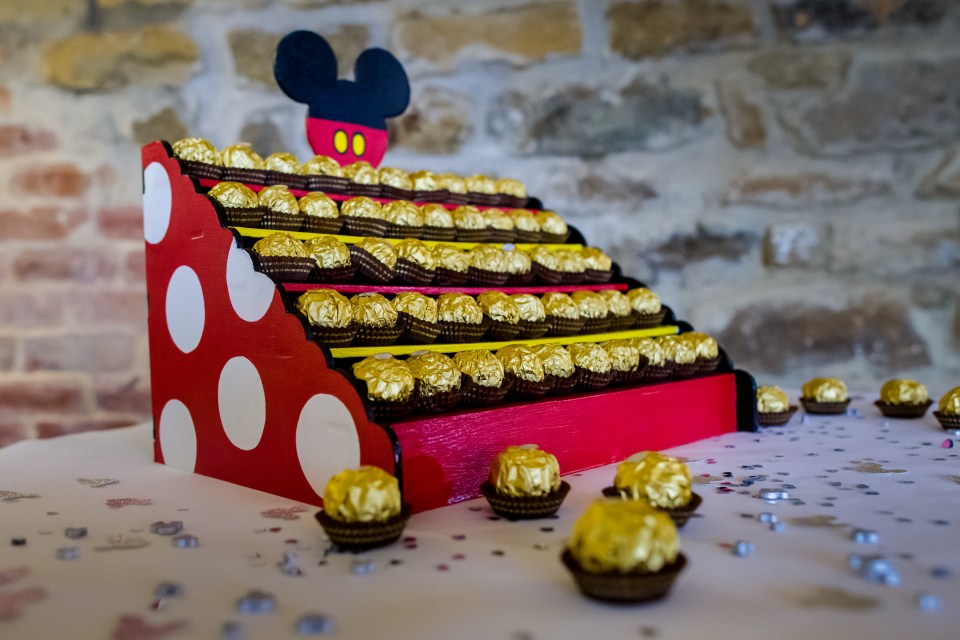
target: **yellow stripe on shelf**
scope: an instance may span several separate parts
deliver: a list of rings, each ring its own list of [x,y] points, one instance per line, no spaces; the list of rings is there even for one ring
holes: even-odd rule
[[[408,355],[421,350],[429,350],[444,353],[453,353],[474,350],[484,350],[495,351],[512,344],[523,344],[528,345],[551,344],[566,345],[583,342],[603,342],[611,340],[672,335],[678,333],[678,326],[665,325],[659,327],[560,337],[550,337],[528,340],[518,339],[510,341],[470,343],[450,343],[419,345],[403,345],[332,348],[331,353],[334,358],[359,358],[384,353],[395,355]]]
[[[537,247],[544,247],[550,250],[568,249],[579,250],[584,247],[580,244],[532,244],[522,243],[513,245],[520,250],[527,250]],[[230,227],[244,237],[257,238],[262,238],[279,231],[272,229],[251,228],[243,227]],[[480,244],[508,244],[500,242],[465,242],[443,241],[433,241],[423,240],[425,244],[432,247],[441,244],[450,245],[462,249],[470,249]],[[330,234],[307,232],[284,231],[301,241]],[[333,235],[344,244],[355,244],[361,240],[361,236]],[[391,238],[381,238],[393,244],[399,243],[403,239]]]

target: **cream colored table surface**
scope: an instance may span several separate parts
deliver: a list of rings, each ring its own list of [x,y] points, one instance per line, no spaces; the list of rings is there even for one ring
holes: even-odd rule
[[[323,613],[335,619],[334,638],[416,640],[473,638],[487,640],[625,639],[960,638],[960,438],[942,430],[932,416],[916,421],[885,421],[867,401],[857,401],[852,415],[829,419],[799,415],[786,427],[722,436],[675,449],[672,453],[687,457],[705,504],[680,534],[690,562],[667,601],[630,607],[600,604],[581,597],[558,558],[574,519],[613,477],[612,466],[568,477],[573,489],[556,520],[526,522],[495,521],[485,502],[477,500],[413,516],[407,528],[408,542],[360,555],[325,553],[328,546],[310,510],[294,520],[265,518],[262,511],[296,505],[288,500],[153,464],[150,426],[19,443],[0,450],[0,490],[36,494],[40,497],[0,501],[0,583],[0,638],[219,638],[224,622],[237,621],[246,639],[296,637],[296,620],[305,613]],[[849,553],[885,554],[899,570],[903,583],[897,587],[869,583],[846,566]],[[198,537],[197,549],[174,548],[170,538],[150,533],[150,523],[182,519],[185,531]],[[271,593],[276,597],[276,612],[256,615],[238,613],[236,601],[253,588]],[[154,588],[162,581],[179,581],[184,593],[153,610]],[[97,551],[116,535],[145,539],[150,545],[135,549]],[[759,488],[789,485],[790,500],[770,505],[756,497]],[[278,566],[285,550],[297,549],[302,576],[283,575]],[[880,544],[856,544],[848,538],[853,526],[876,530]],[[940,611],[924,611],[915,602],[920,591],[937,595],[944,605]],[[755,556],[735,557],[727,546],[739,539],[755,543]],[[777,534],[755,518],[761,512],[775,513],[787,529]],[[126,497],[150,499],[151,505],[109,508],[107,500]],[[65,527],[87,527],[90,535],[78,541],[65,538]],[[132,616],[142,633],[124,636],[121,616]],[[372,561],[372,573],[357,576],[350,568],[357,559]],[[113,478],[120,482],[95,489],[77,478]],[[78,546],[77,560],[57,560],[58,548]],[[19,610],[9,608],[18,593],[28,600]],[[27,544],[13,547],[10,540],[23,537]],[[950,577],[934,576],[938,567]]]

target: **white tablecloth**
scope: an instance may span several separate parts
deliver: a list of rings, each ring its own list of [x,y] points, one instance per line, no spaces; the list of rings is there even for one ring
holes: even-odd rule
[[[405,532],[406,542],[360,555],[330,554],[312,508],[293,520],[263,517],[264,510],[296,506],[287,500],[152,463],[150,426],[19,443],[0,450],[0,491],[32,493],[40,497],[0,500],[0,619],[0,638],[218,638],[225,622],[235,621],[245,638],[295,637],[297,620],[308,612],[329,615],[337,627],[330,637],[361,639],[477,639],[752,638],[950,638],[960,638],[960,439],[942,430],[931,415],[919,421],[885,421],[865,399],[853,403],[862,415],[828,418],[797,415],[788,426],[719,437],[675,449],[672,453],[687,457],[705,503],[680,535],[689,564],[666,601],[638,606],[610,606],[582,598],[558,557],[575,519],[612,479],[612,466],[567,478],[573,487],[557,519],[527,522],[496,521],[482,499],[413,516]],[[885,554],[900,572],[900,587],[871,583],[847,566],[849,554]],[[150,523],[177,520],[199,541],[198,548],[176,548],[167,537],[150,532]],[[276,596],[273,613],[238,613],[237,600],[255,588]],[[154,589],[165,580],[182,584],[183,594],[155,604]],[[119,534],[150,543],[137,549],[98,550]],[[785,487],[791,499],[770,505],[755,496],[765,487]],[[297,550],[301,575],[285,575],[278,565],[289,550]],[[853,526],[878,532],[879,544],[858,544],[849,539]],[[735,557],[728,546],[738,540],[754,542],[756,551],[752,557]],[[921,591],[940,599],[943,609],[929,612],[916,604]],[[787,528],[777,533],[756,518],[762,512],[774,513]],[[139,498],[153,503],[110,508],[108,499]],[[65,527],[87,527],[89,536],[75,541],[65,537]],[[56,559],[58,548],[78,547],[78,559]],[[119,479],[118,483],[96,488],[77,479]]]

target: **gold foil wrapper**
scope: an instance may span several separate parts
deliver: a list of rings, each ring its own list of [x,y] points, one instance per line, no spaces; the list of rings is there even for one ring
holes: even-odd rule
[[[376,293],[365,293],[352,296],[350,301],[353,306],[353,315],[360,325],[372,327],[395,327],[398,318],[396,309],[383,295]]]
[[[697,355],[695,347],[691,345],[689,341],[678,335],[659,337],[658,341],[663,349],[665,360],[679,364],[691,364],[696,361]]]
[[[607,499],[592,503],[574,525],[569,545],[570,552],[585,571],[596,574],[615,573],[624,574],[657,572],[676,561],[680,548],[676,527],[669,516],[642,501],[613,500]]]
[[[379,173],[377,169],[365,161],[358,161],[342,167],[342,173],[344,177],[357,184],[374,185],[379,185]]]
[[[575,343],[566,347],[575,365],[576,366],[595,373],[607,373],[612,370],[612,362],[606,350],[598,344],[594,343]]]
[[[208,195],[214,198],[225,207],[230,208],[255,208],[259,206],[259,202],[257,194],[243,184],[235,182],[220,182],[209,190]]]
[[[436,263],[431,249],[423,242],[416,239],[409,238],[401,241],[395,246],[397,252],[398,258],[403,258],[412,262],[427,270],[431,270],[435,269]]]
[[[640,354],[648,359],[648,366],[662,367],[665,363],[665,355],[663,350],[659,343],[654,339],[650,338],[638,338],[630,340],[638,350]]]
[[[302,165],[302,173],[306,175],[315,175],[337,177],[343,177],[343,173],[341,165],[331,157],[323,155],[317,155]]]
[[[848,391],[845,384],[842,380],[835,378],[815,378],[805,383],[802,387],[802,396],[808,399],[812,399],[818,402],[845,402],[849,397]]]
[[[384,216],[381,205],[376,201],[370,198],[363,196],[352,198],[344,202],[341,206],[341,214],[345,217],[358,217],[365,218],[384,219]]]
[[[461,351],[455,354],[454,361],[458,369],[464,374],[469,375],[475,384],[486,387],[498,388],[502,385],[504,378],[504,371],[502,363],[494,354],[486,350]]]
[[[687,505],[692,497],[692,480],[688,467],[679,459],[656,452],[647,451],[635,454],[618,465],[614,481],[614,485],[623,498],[633,500],[647,500],[653,507],[670,509]]]
[[[544,380],[545,371],[541,360],[532,349],[524,345],[512,344],[497,351],[495,355],[503,364],[505,372],[510,373],[522,380],[533,382],[540,382]]]
[[[220,153],[225,167],[258,170],[263,170],[265,167],[264,161],[261,156],[254,151],[249,143],[243,142],[223,148]]]
[[[438,309],[437,300],[417,292],[402,292],[393,298],[392,303],[397,312],[402,312],[424,321],[432,323],[436,323],[438,319]]]
[[[452,173],[444,173],[435,175],[435,178],[440,189],[445,189],[456,194],[465,194],[467,191],[466,181],[462,176]]]
[[[648,288],[636,288],[628,291],[626,295],[631,305],[632,309],[638,313],[643,315],[659,313],[662,307],[660,297]]]
[[[454,360],[442,353],[424,350],[416,353],[407,358],[406,364],[420,384],[418,394],[423,397],[431,397],[435,395],[459,389],[461,384],[461,373]]]
[[[609,309],[604,298],[595,292],[591,291],[577,291],[570,295],[577,305],[580,317],[588,319],[603,319],[607,317]]]
[[[433,247],[433,253],[436,265],[456,272],[463,273],[468,271],[470,264],[470,258],[467,252],[451,245],[443,244],[438,244]]]
[[[495,180],[482,174],[476,174],[466,178],[466,188],[468,192],[471,192],[485,194],[497,194]]]
[[[690,343],[695,350],[698,357],[706,359],[713,359],[719,357],[719,347],[717,341],[707,334],[700,332],[689,332],[681,335]]]
[[[527,192],[524,184],[518,180],[510,178],[497,179],[495,183],[495,188],[497,193],[525,199],[527,198]]]
[[[955,387],[941,397],[938,406],[938,411],[944,415],[960,415],[960,387]]]
[[[206,140],[201,138],[185,138],[175,142],[171,145],[174,155],[183,160],[203,163],[220,166],[222,162],[221,154],[213,144]]]
[[[260,191],[258,198],[260,206],[264,206],[273,211],[285,214],[296,215],[300,215],[300,207],[296,197],[292,194],[286,186],[282,185],[276,185],[274,186],[267,186]]]
[[[780,413],[788,411],[790,406],[789,398],[783,390],[776,386],[759,386],[757,389],[757,411],[760,413]]]
[[[339,211],[336,202],[322,192],[309,192],[300,198],[298,202],[300,210],[304,215],[322,218],[335,218],[339,217]]]
[[[915,380],[903,379],[894,379],[886,382],[882,385],[880,393],[880,400],[885,403],[890,404],[917,405],[925,403],[929,398],[929,393],[927,388],[922,384]]]
[[[510,296],[499,291],[486,291],[478,296],[476,299],[484,314],[495,321],[511,324],[517,324],[520,319],[520,312],[517,303]]]
[[[326,485],[323,496],[325,513],[333,519],[344,522],[384,522],[401,514],[401,495],[397,479],[378,467],[365,466],[355,469],[347,469],[333,476]]]
[[[413,182],[408,172],[402,169],[394,167],[381,167],[379,170],[379,180],[380,184],[389,186],[400,189],[409,190],[413,190]]]
[[[362,238],[355,246],[369,253],[376,259],[385,265],[388,269],[395,269],[397,261],[397,252],[393,245],[386,241],[378,238]]]
[[[507,271],[511,274],[521,275],[529,273],[532,267],[532,262],[529,256],[522,251],[514,249],[505,250],[507,265]]]
[[[412,183],[412,189],[426,192],[439,190],[438,182],[433,172],[425,170],[420,170],[409,175]]]
[[[541,301],[547,315],[564,318],[575,319],[580,319],[579,307],[570,296],[564,293],[553,292],[549,292],[541,295]]]
[[[495,208],[491,208],[483,211],[488,226],[498,230],[512,231],[515,226],[512,218],[506,215],[502,210]]]
[[[506,252],[494,245],[490,244],[480,244],[472,248],[469,252],[471,264],[474,268],[481,270],[499,273],[504,273],[508,272],[508,261]]]
[[[552,375],[561,378],[568,378],[575,373],[575,365],[568,351],[558,344],[540,344],[531,347],[540,359],[543,365],[544,371],[546,375]]]
[[[267,156],[264,160],[264,166],[266,170],[298,175],[302,174],[302,168],[300,162],[293,154],[286,152],[278,152]]]
[[[597,292],[605,301],[611,314],[618,317],[624,317],[631,314],[631,307],[629,299],[622,293],[616,290],[604,290]]]
[[[349,299],[334,290],[326,289],[309,290],[298,297],[296,304],[297,308],[313,325],[332,328],[344,328],[349,326],[353,320],[353,308]]]
[[[550,211],[541,211],[535,214],[542,231],[547,233],[561,235],[565,234],[569,231],[567,225],[563,219],[555,213]]]
[[[432,202],[421,207],[421,212],[425,225],[429,227],[448,229],[454,228],[454,221],[451,212],[443,206]]]
[[[532,497],[549,495],[559,490],[561,484],[559,464],[554,456],[532,445],[526,446],[510,446],[496,457],[491,466],[489,480],[499,494],[514,497]]]
[[[397,200],[384,205],[382,209],[383,215],[386,220],[391,223],[402,226],[410,226],[419,227],[424,224],[424,219],[419,208],[410,201]]]
[[[269,235],[257,241],[253,246],[253,251],[261,256],[268,257],[279,257],[277,256],[303,258],[310,257],[303,243],[288,233],[278,232]]]
[[[440,321],[467,324],[481,324],[483,320],[483,311],[472,296],[459,293],[444,293],[437,298],[438,308],[438,317]]]
[[[613,370],[624,372],[630,372],[635,371],[639,368],[640,355],[639,351],[630,340],[613,340],[602,344],[610,359]]]
[[[529,232],[540,232],[540,225],[536,218],[529,210],[521,209],[513,209],[507,211],[507,215],[513,219],[516,229]]]
[[[545,247],[534,247],[526,252],[532,261],[537,263],[548,269],[554,270],[558,270],[558,262],[556,252],[553,251]]]
[[[487,225],[486,219],[482,212],[473,206],[465,205],[457,208],[452,212],[453,221],[456,228],[467,230],[479,230],[486,229]]]
[[[332,236],[316,236],[305,241],[304,246],[309,255],[316,261],[319,268],[324,269],[335,269],[350,266],[351,262],[351,257],[349,249],[346,245]]]
[[[403,402],[411,398],[415,390],[415,378],[407,365],[387,354],[379,354],[364,359],[354,364],[352,369],[355,376],[367,383],[367,395],[369,399],[374,400],[392,402]]]
[[[612,259],[606,254],[598,249],[590,247],[586,247],[581,250],[580,254],[586,268],[595,270],[604,271],[612,269]]]
[[[511,296],[518,308],[520,319],[529,322],[540,322],[546,320],[546,311],[542,301],[537,296],[530,294],[513,294]]]
[[[557,264],[557,270],[567,273],[581,273],[585,271],[585,264],[579,252],[570,250],[559,250],[554,252],[556,256]]]

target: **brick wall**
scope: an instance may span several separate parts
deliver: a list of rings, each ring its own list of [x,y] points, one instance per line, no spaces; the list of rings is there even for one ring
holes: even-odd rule
[[[645,280],[694,325],[718,335],[737,363],[754,371],[762,381],[793,385],[814,374],[843,375],[853,387],[871,389],[894,373],[922,379],[936,395],[960,383],[960,83],[960,6],[948,0],[476,0],[472,2],[292,0],[4,0],[0,5],[0,442],[133,423],[149,416],[138,145],[151,139],[201,135],[221,146],[246,139],[264,154],[285,148],[307,158],[300,107],[282,96],[271,81],[272,51],[280,35],[296,28],[312,28],[329,37],[347,72],[358,52],[371,45],[387,46],[402,59],[412,79],[414,104],[393,126],[394,145],[387,161],[404,167],[517,175],[636,276]]]

